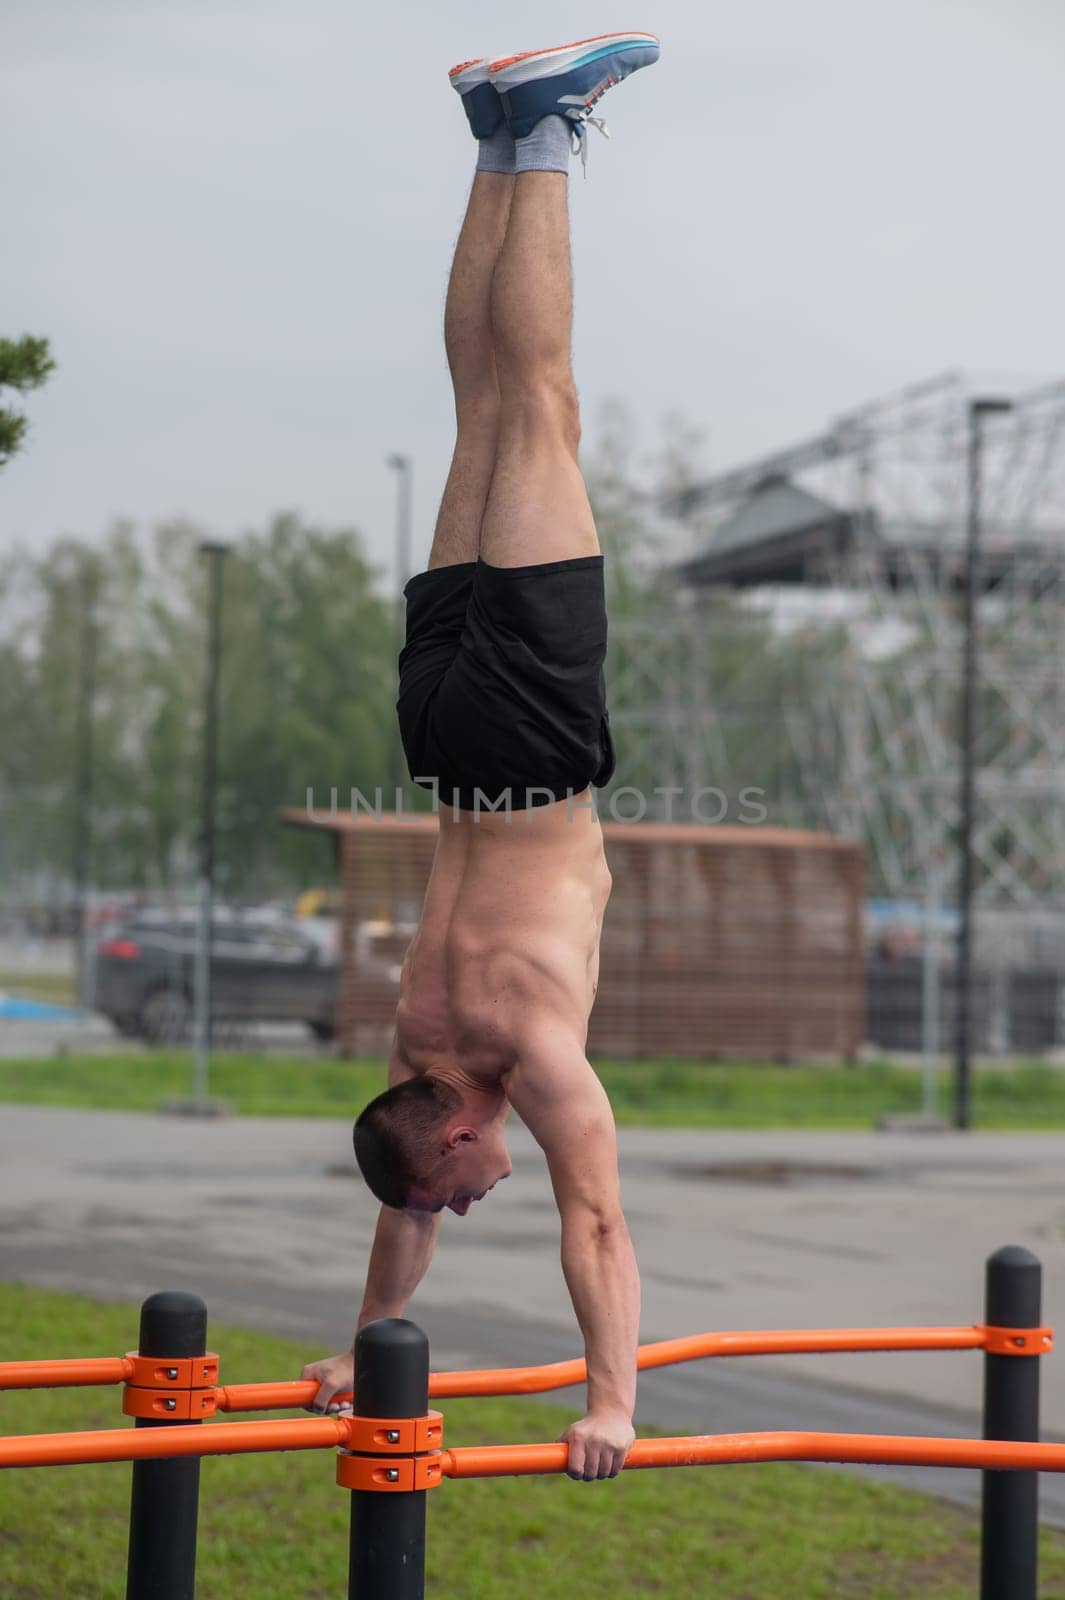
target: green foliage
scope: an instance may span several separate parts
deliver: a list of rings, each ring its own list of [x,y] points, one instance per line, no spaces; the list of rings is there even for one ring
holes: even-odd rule
[[[0,749],[0,790],[7,823],[0,844],[0,876],[39,870],[63,893],[77,805],[77,718],[89,654],[96,655],[93,706],[93,882],[117,889],[187,887],[192,881],[198,829],[208,570],[198,550],[206,531],[185,520],[144,532],[120,521],[98,542],[61,538],[44,554],[16,551],[0,579],[0,714],[9,733]],[[328,841],[277,824],[277,808],[302,805],[310,789],[317,804],[347,806],[351,789],[388,788],[394,739],[394,603],[380,592],[358,531],[316,527],[287,512],[235,542],[225,560],[217,806],[217,877],[223,895],[265,895],[301,882],[329,880],[335,872]],[[619,627],[659,607],[657,569],[664,552],[653,507],[657,488],[677,488],[695,473],[695,440],[674,420],[659,459],[642,460],[623,407],[606,410],[586,467],[607,559],[612,611]],[[36,349],[38,377],[48,353]],[[623,674],[619,684],[621,713],[626,705]]]
[[[455,1600],[506,1600],[519,1594],[566,1600],[575,1594],[606,1593],[620,1600],[655,1594],[742,1600],[829,1600],[844,1594],[867,1600],[970,1600],[978,1585],[977,1515],[897,1487],[793,1464],[627,1472],[615,1482],[585,1486],[562,1476],[444,1483],[428,1498],[427,1593]],[[335,1486],[331,1451],[207,1458],[202,1465],[197,1591],[202,1600],[322,1600],[346,1592],[349,1497]],[[0,1592],[9,1600],[78,1595],[80,1600],[122,1600],[131,1468],[112,1464],[5,1472],[0,1510]],[[83,1297],[10,1285],[0,1286],[0,1348],[9,1359],[117,1354],[135,1344],[137,1307],[97,1305]],[[444,1411],[448,1446],[547,1441],[556,1437],[573,1415],[549,1403],[520,1398],[448,1402]],[[116,1388],[12,1393],[3,1397],[4,1433],[106,1428],[122,1425]],[[210,1341],[221,1357],[223,1383],[274,1381],[298,1375],[304,1363],[323,1354],[321,1348],[211,1323]],[[1040,1557],[1047,1597],[1064,1592],[1065,1540],[1047,1531]],[[691,1430],[714,1427],[710,1402],[704,1417],[692,1416]]]
[[[19,341],[0,337],[0,391],[8,387],[20,395],[40,388],[54,372],[56,363],[51,356],[48,339],[25,335]],[[0,470],[23,445],[28,425],[27,418],[20,412],[0,407]]]
[[[95,656],[93,715],[94,881],[118,888],[189,885],[198,833],[208,574],[199,547],[205,532],[188,522],[174,522],[145,537],[120,522],[99,545],[61,539],[41,558],[17,551],[0,584],[0,612],[9,615],[0,657],[0,709],[11,735],[0,747],[0,792],[7,797],[0,870],[44,866],[61,882],[69,855],[75,805],[77,710],[89,653]],[[379,594],[357,530],[317,528],[284,514],[234,544],[225,562],[222,676],[220,686],[217,854],[222,892],[267,894],[278,881],[329,877],[333,869],[322,842],[277,824],[278,807],[302,804],[310,785],[322,804],[330,791],[387,784],[392,736],[393,606]]]
[[[119,522],[99,544],[63,538],[43,555],[16,550],[0,577],[0,792],[6,819],[0,839],[0,878],[36,871],[60,893],[67,880],[76,807],[77,715],[89,645],[96,644],[93,716],[94,882],[118,889],[190,886],[198,831],[208,571],[198,549],[206,532],[190,522],[172,522],[146,534]],[[729,798],[734,818],[743,788],[761,789],[773,823],[826,825],[812,798],[824,789],[799,763],[839,766],[839,748],[814,736],[824,725],[825,684],[838,675],[847,654],[843,627],[783,627],[740,595],[714,589],[685,604],[668,578],[669,565],[689,553],[658,509],[662,498],[704,475],[698,437],[676,417],[667,420],[658,451],[647,452],[624,406],[606,406],[585,452],[584,468],[606,558],[611,643],[607,668],[618,769],[616,782],[653,797],[656,787],[717,785]],[[224,896],[265,895],[334,876],[330,841],[277,823],[277,808],[302,805],[309,789],[318,804],[347,806],[351,790],[388,789],[394,743],[394,605],[380,591],[356,529],[317,527],[284,513],[234,543],[225,561],[217,816],[218,882]],[[43,374],[48,352],[36,349],[36,374]],[[428,795],[410,788],[407,799],[427,806]]]
[[[41,387],[55,370],[55,362],[50,353],[49,342],[46,338],[38,338],[27,335],[17,341],[0,337],[0,387],[10,387],[21,393]]]
[[[365,561],[360,538],[349,530],[330,531],[304,526],[294,514],[278,516],[265,534],[246,538],[226,565],[226,661],[220,724],[227,731],[221,761],[220,852],[235,883],[263,882],[275,861],[292,868],[307,857],[307,840],[291,830],[279,830],[274,819],[277,805],[302,805],[311,788],[317,805],[329,804],[330,789],[338,789],[338,806],[346,806],[353,785],[369,795],[377,785],[387,787],[394,734],[394,607],[375,590],[376,574]],[[320,843],[313,858],[330,878],[332,866],[322,860]]]

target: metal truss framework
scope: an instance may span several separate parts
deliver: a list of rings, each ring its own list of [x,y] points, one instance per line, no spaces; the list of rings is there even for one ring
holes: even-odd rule
[[[841,418],[824,436],[688,490],[668,507],[712,539],[714,524],[768,476],[781,473],[853,515],[854,537],[845,551],[823,556],[805,591],[753,590],[741,597],[705,588],[676,597],[667,616],[613,628],[612,693],[621,709],[614,722],[627,781],[647,791],[717,785],[734,803],[745,785],[764,788],[772,821],[829,828],[867,843],[872,891],[899,899],[952,898],[959,770],[957,706],[961,673],[960,590],[963,582],[968,402],[976,390],[960,376],[947,375]],[[1009,390],[1015,409],[985,427],[983,520],[987,581],[979,599],[980,665],[976,849],[979,899],[984,905],[1065,906],[1065,394],[1064,382],[1036,390]]]

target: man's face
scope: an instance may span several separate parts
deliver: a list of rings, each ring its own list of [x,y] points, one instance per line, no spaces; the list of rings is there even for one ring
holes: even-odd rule
[[[492,1151],[481,1142],[460,1144],[454,1151],[445,1176],[431,1188],[413,1188],[408,1197],[408,1209],[435,1212],[450,1208],[456,1215],[465,1216],[475,1202],[482,1200],[495,1185],[510,1175],[513,1166],[505,1148]]]

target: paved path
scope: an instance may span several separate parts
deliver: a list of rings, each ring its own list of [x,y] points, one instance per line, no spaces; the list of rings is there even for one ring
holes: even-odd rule
[[[645,1341],[715,1328],[968,1323],[982,1318],[982,1260],[1001,1242],[1025,1243],[1046,1264],[1046,1319],[1065,1329],[1065,1136],[621,1131],[625,1203],[643,1272]],[[0,1106],[0,1278],[134,1302],[160,1286],[202,1292],[215,1320],[296,1335],[330,1353],[350,1340],[376,1208],[353,1170],[347,1124],[312,1120],[244,1119],[204,1123],[155,1116]],[[977,1354],[918,1354],[745,1359],[679,1368],[641,1378],[641,1419],[686,1432],[793,1427],[960,1435],[977,1431],[981,1373]],[[579,1342],[558,1261],[558,1225],[541,1155],[520,1127],[511,1134],[514,1176],[465,1219],[446,1216],[437,1260],[410,1311],[431,1335],[436,1366],[521,1364],[579,1353]],[[1065,1350],[1044,1363],[1044,1430],[1065,1437]],[[975,1474],[890,1470],[890,1476],[964,1500],[976,1494]],[[1044,1515],[1065,1527],[1065,1477],[1044,1479]]]
[[[28,1060],[90,1055],[147,1055],[151,1052],[142,1039],[123,1037],[103,1015],[72,1010],[71,1015],[62,1019],[28,1018],[0,1014],[0,1060]],[[292,1055],[312,1059],[317,1055],[332,1055],[331,1046],[316,1043],[304,1023],[253,1022],[215,1025],[215,1042],[221,1047],[263,1053]]]

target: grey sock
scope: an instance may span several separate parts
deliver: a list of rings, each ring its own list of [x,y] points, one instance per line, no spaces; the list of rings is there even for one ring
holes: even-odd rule
[[[515,169],[515,142],[505,123],[501,123],[499,127],[493,135],[478,142],[477,170],[512,174]]]
[[[569,172],[571,145],[571,126],[568,120],[560,115],[550,114],[541,119],[527,137],[515,141],[515,171],[550,171]]]

